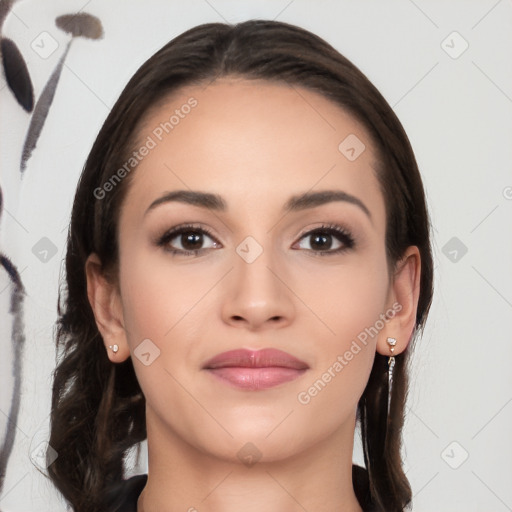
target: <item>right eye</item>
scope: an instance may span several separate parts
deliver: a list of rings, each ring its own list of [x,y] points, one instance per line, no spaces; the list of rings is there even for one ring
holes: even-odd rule
[[[193,225],[182,225],[171,229],[164,233],[157,241],[157,245],[163,248],[174,255],[181,255],[188,256],[197,255],[211,248],[217,247],[219,243],[214,239],[212,234],[205,228],[201,228]],[[209,238],[215,240],[212,247],[203,248],[199,246],[203,245],[205,235]],[[173,248],[171,242],[176,239],[181,247]]]

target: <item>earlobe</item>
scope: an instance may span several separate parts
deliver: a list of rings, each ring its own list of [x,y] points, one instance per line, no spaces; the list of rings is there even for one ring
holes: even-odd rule
[[[112,362],[121,362],[126,360],[130,354],[127,342],[120,304],[119,295],[116,286],[107,279],[103,273],[101,261],[96,253],[92,253],[87,259],[85,265],[85,270],[87,281],[87,294],[89,302],[93,311],[97,327],[103,339],[108,356]]]
[[[377,352],[383,355],[396,355],[404,351],[411,339],[416,323],[416,316],[420,290],[421,262],[418,246],[410,246],[406,251],[402,259],[398,262],[391,286],[388,306],[393,310],[394,315],[386,324],[385,328],[381,331],[377,345]],[[387,343],[388,338],[397,340],[392,346],[394,350],[390,350],[391,346]]]

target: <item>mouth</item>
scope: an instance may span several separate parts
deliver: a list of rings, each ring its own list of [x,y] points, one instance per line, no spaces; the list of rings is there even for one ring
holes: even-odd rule
[[[230,385],[247,390],[261,390],[276,386],[295,379],[304,374],[309,368],[308,364],[285,352],[275,349],[266,349],[255,351],[243,349],[221,353],[206,362],[202,368],[217,378]]]

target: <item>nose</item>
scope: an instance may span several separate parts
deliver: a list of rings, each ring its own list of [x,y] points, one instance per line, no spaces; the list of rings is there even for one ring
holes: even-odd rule
[[[294,295],[287,283],[287,274],[285,269],[276,259],[271,256],[271,250],[265,250],[251,263],[236,255],[233,269],[229,275],[226,287],[223,291],[225,295],[222,310],[223,321],[236,327],[242,327],[251,331],[280,328],[284,327],[292,322],[295,311],[293,299]]]

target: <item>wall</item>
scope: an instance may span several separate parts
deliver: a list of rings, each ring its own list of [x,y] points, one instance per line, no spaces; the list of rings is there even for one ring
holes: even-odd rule
[[[324,37],[365,72],[393,107],[410,137],[423,177],[432,218],[436,281],[434,302],[423,338],[416,345],[405,429],[405,463],[414,494],[413,511],[503,511],[512,509],[512,438],[512,377],[509,369],[512,353],[509,330],[512,310],[512,240],[510,233],[512,210],[512,122],[512,63],[509,50],[512,40],[512,4],[508,1],[336,1],[310,2],[299,0],[246,2],[218,1],[79,2],[74,1],[16,1],[5,19],[1,33],[15,42],[27,64],[37,102],[66,49],[71,37],[54,24],[57,16],[83,11],[100,19],[105,36],[98,40],[75,37],[64,60],[56,92],[36,146],[22,173],[20,165],[24,142],[34,115],[23,110],[0,75],[1,184],[4,208],[0,219],[0,252],[5,256],[0,267],[0,433],[7,470],[0,492],[0,511],[65,510],[65,505],[38,467],[47,434],[52,370],[55,364],[53,333],[59,279],[73,194],[86,156],[107,113],[127,81],[143,61],[174,36],[195,25],[213,21],[237,22],[257,16],[298,24]],[[129,469],[134,473],[146,471],[144,458]],[[356,444],[354,460],[362,462],[360,446]]]

